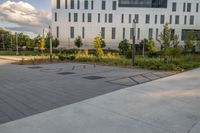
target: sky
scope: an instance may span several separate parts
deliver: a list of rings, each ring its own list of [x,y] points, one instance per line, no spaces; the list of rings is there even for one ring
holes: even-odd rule
[[[0,27],[2,27],[11,31],[16,32],[22,32],[28,34],[32,36],[35,36],[42,33],[43,29],[46,29],[46,31],[49,24],[50,24],[51,16],[51,0],[0,0]]]

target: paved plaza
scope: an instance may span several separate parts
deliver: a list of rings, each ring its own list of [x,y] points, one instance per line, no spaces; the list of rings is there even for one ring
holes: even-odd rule
[[[71,63],[56,64],[46,65],[22,65],[10,64],[9,61],[1,60],[0,71],[0,124],[4,123],[43,112],[74,103],[97,96],[131,86],[137,85],[143,83],[169,76],[175,74],[170,72],[158,72],[146,70],[138,69],[131,69],[112,67],[101,66],[81,64]]]
[[[3,65],[0,69],[0,78],[1,85],[0,106],[2,123],[9,121],[11,122],[0,125],[0,133],[81,133],[169,133],[199,133],[200,127],[200,68],[175,75],[164,77],[174,73],[159,72],[136,69],[130,69],[106,67],[69,63],[64,64],[31,66]],[[23,117],[25,118],[15,121],[11,121]]]

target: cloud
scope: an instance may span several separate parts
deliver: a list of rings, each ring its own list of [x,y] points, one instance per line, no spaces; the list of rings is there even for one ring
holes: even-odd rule
[[[42,29],[46,27],[50,24],[51,19],[51,15],[49,12],[42,10],[38,10],[34,7],[28,3],[23,1],[15,2],[9,0],[1,4],[0,5],[0,19],[7,22],[16,24],[19,26],[15,27],[7,27],[5,28],[17,31],[22,31],[31,32],[36,34],[41,33]]]

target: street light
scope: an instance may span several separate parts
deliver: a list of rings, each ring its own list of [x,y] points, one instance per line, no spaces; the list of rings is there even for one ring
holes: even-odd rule
[[[136,31],[135,33],[136,29],[136,25],[137,21],[136,19],[133,19],[133,23],[132,27],[133,25],[132,29],[133,27],[133,32],[132,36],[133,40],[132,47],[132,64],[134,67],[135,63],[135,39],[136,41],[135,37]]]
[[[16,42],[16,55],[18,56],[19,55],[18,48],[18,36],[17,32],[15,32]]]
[[[50,61],[52,64],[52,37],[51,26],[49,26],[49,30],[50,42]]]

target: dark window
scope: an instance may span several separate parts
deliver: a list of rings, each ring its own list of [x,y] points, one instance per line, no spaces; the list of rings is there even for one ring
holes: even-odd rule
[[[171,31],[170,35],[171,37],[170,36],[171,40],[173,40],[175,33],[175,29],[170,29],[170,33]]]
[[[137,40],[140,40],[140,28],[138,28]]]
[[[124,14],[122,14],[121,17],[121,23],[124,23]]]
[[[175,12],[177,7],[177,6],[176,2],[173,2],[172,5],[172,11]]]
[[[105,23],[107,23],[107,14],[105,14]]]
[[[84,3],[84,9],[86,9],[87,11],[88,7],[88,0],[85,0]]]
[[[184,24],[187,24],[187,16],[184,16]]]
[[[100,24],[100,12],[98,15],[98,21]]]
[[[116,28],[112,28],[112,37],[110,38],[115,39],[116,37]]]
[[[149,39],[153,38],[153,29],[151,27],[149,30]]]
[[[78,22],[78,13],[74,13],[74,22]]]
[[[167,8],[167,4],[168,0],[119,0],[119,7],[139,7],[154,8]]]
[[[57,4],[56,5],[57,9],[60,9],[60,0],[57,0]]]
[[[191,3],[187,3],[187,12],[191,12]]]
[[[55,11],[55,22],[57,22],[57,13]]]
[[[88,13],[88,22],[92,22],[92,14],[90,13]]]
[[[85,29],[86,28],[82,27],[82,38],[85,38]]]
[[[102,1],[102,10],[105,10],[106,8],[106,1]]]
[[[77,3],[77,9],[80,9],[80,0],[78,0]]]
[[[194,37],[193,40],[200,40],[200,30],[195,30],[187,29],[183,29],[182,31],[182,35],[181,39],[184,40],[187,38],[188,34],[193,34]]]
[[[139,23],[139,15],[137,14],[135,14],[135,17],[136,23]]]
[[[68,0],[65,0],[65,9],[69,8],[68,7]]]
[[[172,24],[172,15],[170,15],[169,25],[170,24]]]
[[[160,20],[160,24],[164,24],[165,22],[165,16],[163,15],[161,15]]]
[[[123,39],[125,39],[125,35],[126,33],[125,28],[123,28]]]
[[[109,14],[109,23],[112,23],[113,19],[113,15],[111,14]]]
[[[70,8],[73,9],[74,9],[74,0],[71,0]]]
[[[183,12],[187,11],[186,10],[186,3],[184,3],[183,6]]]
[[[157,27],[156,29],[156,40],[158,40],[159,35],[159,31]]]
[[[134,39],[133,38],[134,32],[134,28],[130,28],[130,40]]]
[[[197,3],[196,6],[196,12],[199,12],[199,3]]]
[[[82,22],[85,22],[85,14],[83,12],[82,17]]]
[[[68,17],[68,21],[71,22],[71,13],[69,13]]]
[[[117,2],[115,1],[113,1],[112,5],[112,9],[115,10],[116,10],[117,6]]]
[[[132,21],[132,17],[130,13],[129,15],[129,23],[133,22]]]
[[[58,25],[56,29],[57,33],[57,38],[59,38],[59,29]]]
[[[91,8],[93,11],[94,7],[94,1],[92,0],[91,3]]]
[[[101,36],[104,40],[105,38],[105,27],[102,27],[101,30]]]
[[[70,38],[74,38],[74,27],[70,27]]]
[[[157,24],[157,15],[155,15],[155,24]]]
[[[190,16],[190,25],[194,25],[194,16]]]
[[[175,18],[175,24],[179,24],[179,15],[176,15]]]
[[[146,24],[149,24],[150,22],[150,15],[146,15]]]

